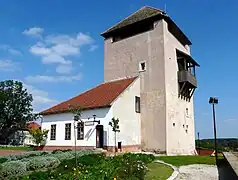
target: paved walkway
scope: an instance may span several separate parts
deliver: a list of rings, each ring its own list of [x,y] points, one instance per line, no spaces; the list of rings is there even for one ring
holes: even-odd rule
[[[14,154],[18,154],[23,152],[27,152],[24,150],[0,150],[0,156],[5,156]]]
[[[228,152],[223,152],[223,154],[225,158],[230,165],[232,169],[233,169],[237,176],[238,176],[238,153]]]

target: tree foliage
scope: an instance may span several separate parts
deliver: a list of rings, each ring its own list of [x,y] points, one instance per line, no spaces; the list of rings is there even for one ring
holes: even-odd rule
[[[119,121],[118,117],[117,119],[113,117],[111,121],[110,120],[109,124],[112,128],[112,131],[115,132],[120,132],[119,127]]]
[[[217,141],[217,147],[218,151],[238,151],[238,139],[236,138],[218,138]],[[208,149],[214,149],[214,139],[204,139],[200,140],[196,140],[196,147]]]
[[[110,120],[109,124],[112,128],[112,130],[115,134],[114,138],[115,144],[115,154],[116,156],[117,146],[116,133],[119,132],[120,132],[119,127],[119,120],[120,119],[116,118],[113,117],[111,121]]]
[[[20,128],[24,128],[26,123],[26,122],[34,120],[37,118],[33,113],[32,104],[33,99],[31,94],[28,94],[27,90],[24,88],[22,83],[18,81],[8,80],[0,82],[0,141],[6,139],[11,132]]]
[[[82,108],[80,107],[75,107],[71,105],[70,104],[68,110],[69,108],[69,112],[71,112],[74,116],[74,118],[75,118],[76,115],[78,119],[75,119],[73,119],[77,121],[81,121]]]
[[[42,143],[46,140],[49,130],[44,129],[44,130],[39,129],[41,128],[33,128],[35,129],[30,129],[29,133],[30,133],[33,138],[33,142],[37,145],[42,145]]]

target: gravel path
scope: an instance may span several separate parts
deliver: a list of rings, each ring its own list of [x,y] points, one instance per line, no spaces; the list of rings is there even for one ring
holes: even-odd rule
[[[231,168],[226,165],[220,166],[218,167],[214,165],[206,165],[194,164],[196,165],[191,165],[183,166],[179,167],[179,177],[176,179],[185,180],[237,180],[237,177]]]
[[[180,176],[179,176],[181,180],[218,180],[219,178],[217,166],[209,165],[196,165],[196,164],[194,165],[182,166],[179,168]]]

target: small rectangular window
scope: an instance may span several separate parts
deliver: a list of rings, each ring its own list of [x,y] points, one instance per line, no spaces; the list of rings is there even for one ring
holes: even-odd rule
[[[77,126],[77,139],[79,140],[83,140],[84,138],[84,123],[83,122],[79,122]]]
[[[135,112],[140,113],[140,97],[136,96],[135,97]]]
[[[66,123],[65,126],[65,140],[70,140],[71,138],[71,123]]]
[[[50,138],[50,140],[56,140],[56,124],[52,124],[54,125],[51,125]]]
[[[146,69],[146,63],[144,62],[140,62],[139,67],[139,71],[145,71]]]

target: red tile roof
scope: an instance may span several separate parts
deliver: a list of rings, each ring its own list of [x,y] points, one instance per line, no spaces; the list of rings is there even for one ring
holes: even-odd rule
[[[30,129],[37,129],[41,127],[38,123],[34,122],[30,122],[26,123],[27,128]]]
[[[118,80],[101,84],[81,94],[61,103],[48,109],[41,112],[40,114],[43,115],[60,113],[69,111],[69,107],[79,107],[84,109],[88,109],[104,107],[110,106],[113,101],[133,82],[136,78],[137,77],[132,77],[134,78],[130,78]]]

